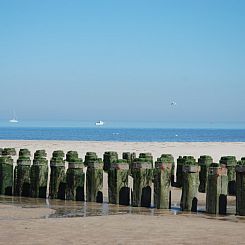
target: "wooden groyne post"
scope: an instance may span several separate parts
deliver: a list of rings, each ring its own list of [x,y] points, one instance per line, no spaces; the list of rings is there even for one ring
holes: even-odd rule
[[[46,151],[44,150],[37,150],[34,154],[33,165],[31,166],[30,173],[30,179],[31,183],[30,185],[31,193],[31,197],[40,198],[46,198],[47,192],[48,172],[48,160],[46,159],[47,155]]]
[[[227,192],[228,182],[227,169],[224,165],[220,165],[216,163],[212,163],[208,169],[207,191],[206,198],[206,212],[212,214],[226,214],[227,204]]]
[[[199,177],[200,183],[198,190],[198,191],[202,193],[206,193],[207,180],[208,172],[208,168],[213,162],[213,160],[211,156],[206,155],[202,155],[198,160],[198,163],[200,167]]]
[[[103,161],[104,163],[103,170],[107,172],[110,168],[112,163],[117,161],[118,159],[118,153],[114,151],[108,151],[104,153],[103,156]]]
[[[184,166],[186,162],[192,161],[193,159],[196,160],[191,156],[179,156],[177,160],[176,178],[176,181],[173,186],[181,188],[183,184],[183,166]]]
[[[154,176],[154,204],[157,209],[167,209],[171,208],[171,179],[172,167],[174,160],[173,156],[169,154],[162,154],[160,158],[159,157],[155,163]]]
[[[151,158],[147,158],[139,157],[134,160],[131,173],[133,178],[133,186],[132,205],[135,206],[150,207],[151,205],[151,196],[152,190],[151,190],[153,175],[152,162]],[[145,155],[141,155],[139,156],[143,156]]]
[[[5,156],[16,156],[17,153],[16,152],[15,148],[6,148],[2,149],[2,155]]]
[[[130,197],[130,189],[128,186],[129,165],[129,163],[124,159],[118,159],[116,162],[112,163],[110,168],[108,171],[108,185],[109,203],[116,204],[125,205],[129,205]]]
[[[128,162],[129,166],[129,174],[131,174],[131,170],[133,162],[136,157],[136,153],[134,152],[130,153],[132,152],[123,152],[122,154],[122,158]]]
[[[65,199],[66,178],[65,168],[64,153],[64,152],[60,150],[58,150],[53,152],[52,157],[50,161],[50,166],[51,170],[50,179],[49,194],[50,198],[55,199]]]
[[[183,171],[183,166],[185,162],[185,158],[181,156],[179,156],[177,160],[176,176],[176,181],[174,185],[175,186],[180,188],[181,186],[182,188],[182,179],[183,173],[182,169]]]
[[[78,157],[78,153],[75,151],[68,151],[66,155],[66,160],[68,163],[68,169],[66,173],[66,199],[69,200],[84,201],[84,185],[85,175],[83,171],[84,165],[82,159]]]
[[[245,216],[245,158],[242,158],[240,162],[239,160],[238,163],[235,169],[236,173],[236,214],[239,215]]]
[[[31,162],[30,158],[31,154],[29,150],[27,149],[20,149],[19,153],[19,157],[17,160],[17,166],[15,167],[14,176],[14,195],[19,196],[24,196],[29,197],[30,195],[30,170]]]
[[[198,196],[199,178],[199,174],[200,168],[194,157],[190,156],[186,156],[187,157],[184,157],[185,161],[182,170],[183,173],[182,178],[182,192],[180,206],[182,211],[191,211],[196,212],[197,210],[197,205],[198,199],[197,194]]]
[[[235,168],[237,164],[236,157],[234,156],[224,156],[219,160],[220,164],[222,164],[227,168],[228,184],[228,194],[231,195],[235,195],[236,193],[236,173]]]
[[[97,158],[97,157],[96,153],[88,152],[85,157],[85,165],[87,166],[86,179],[86,201],[91,202],[97,202],[102,203],[103,201],[103,162],[101,158]]]
[[[0,195],[12,195],[13,193],[13,158],[12,160],[11,156],[6,155],[3,155],[1,156],[0,157]]]

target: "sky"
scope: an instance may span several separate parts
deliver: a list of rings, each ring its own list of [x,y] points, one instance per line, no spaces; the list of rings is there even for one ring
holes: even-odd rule
[[[240,0],[160,0],[123,0],[119,1],[95,0],[87,1],[69,0],[44,0],[40,1],[28,0],[0,0],[0,120],[10,120],[14,110],[18,120],[85,120],[152,121],[187,122],[245,122],[245,1]],[[177,104],[171,106],[173,100]]]

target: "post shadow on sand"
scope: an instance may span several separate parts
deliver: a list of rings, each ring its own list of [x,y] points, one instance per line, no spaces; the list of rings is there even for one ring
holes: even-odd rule
[[[144,187],[142,189],[141,202],[141,206],[144,207],[150,207],[151,205],[151,187],[149,186]]]
[[[103,195],[102,191],[98,191],[96,197],[96,202],[99,203],[103,203]]]
[[[21,196],[28,197],[30,196],[30,183],[24,182],[23,185],[22,189]]]
[[[43,187],[39,187],[39,198],[46,198],[47,192],[47,186]]]
[[[128,187],[122,187],[119,192],[119,205],[122,205],[129,206],[130,202],[130,188]]]
[[[192,204],[191,209],[192,212],[197,212],[197,208],[198,200],[195,196],[192,200]]]
[[[62,182],[59,184],[59,186],[57,196],[58,200],[59,199],[65,200],[66,183]]]
[[[227,212],[227,195],[223,194],[220,194],[219,199],[219,214],[221,214],[225,215]]]
[[[84,196],[84,188],[80,186],[76,188],[76,198],[75,196],[76,200],[77,201],[84,201],[85,197]]]

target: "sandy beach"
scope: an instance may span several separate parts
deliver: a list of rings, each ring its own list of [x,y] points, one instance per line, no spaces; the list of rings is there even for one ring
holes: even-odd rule
[[[106,214],[97,216],[83,215],[86,217],[71,217],[55,216],[59,208],[64,209],[68,212],[74,210],[79,213],[81,208],[93,208],[92,204],[85,205],[81,202],[64,201],[52,200],[48,205],[45,200],[26,198],[21,199],[0,197],[0,244],[222,244],[244,244],[244,240],[245,218],[232,214],[225,216],[211,216],[201,212],[195,213],[185,213],[152,209],[121,207],[117,205],[109,205],[109,210]],[[0,140],[0,148],[9,147],[14,147],[17,151],[21,148],[28,148],[33,155],[36,149],[46,149],[49,158],[54,150],[63,150],[66,152],[70,150],[74,150],[78,151],[80,157],[84,158],[86,151],[95,151],[101,158],[106,150],[117,151],[120,157],[122,152],[127,151],[139,153],[142,152],[151,152],[155,159],[164,153],[169,153],[173,155],[176,161],[177,157],[181,155],[192,155],[197,158],[201,155],[207,154],[212,156],[214,161],[218,161],[221,156],[230,155],[234,155],[239,159],[245,155],[245,143],[218,143],[214,142],[192,143],[165,143],[148,142],[144,143],[124,142],[93,142],[59,141],[18,141]],[[178,206],[180,198],[181,191],[173,188],[172,202]],[[205,194],[199,194],[199,206],[205,206]],[[228,204],[234,208],[235,202],[235,197],[229,197]],[[96,204],[95,208],[104,209],[103,204]]]
[[[98,156],[102,158],[105,151],[117,151],[120,157],[123,152],[136,152],[136,154],[143,152],[151,152],[155,160],[162,154],[172,154],[176,160],[178,156],[191,155],[197,158],[201,155],[211,155],[216,163],[218,162],[221,156],[234,155],[238,159],[245,155],[245,142],[122,142],[88,141],[47,141],[25,140],[0,140],[0,148],[9,147],[14,147],[17,151],[21,148],[28,148],[31,152],[33,156],[35,150],[41,149],[45,149],[47,153],[49,159],[54,150],[62,150],[66,152],[70,150],[78,151],[80,157],[84,158],[86,152],[91,151],[96,152]]]

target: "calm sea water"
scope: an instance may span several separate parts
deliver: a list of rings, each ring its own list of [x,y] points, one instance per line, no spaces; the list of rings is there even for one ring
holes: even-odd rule
[[[90,141],[113,141],[148,142],[200,142],[245,142],[245,129],[243,124],[187,124],[147,123],[105,123],[105,125],[99,127],[95,126],[93,122],[20,122],[18,123],[0,123],[0,139],[21,140],[67,140]]]

